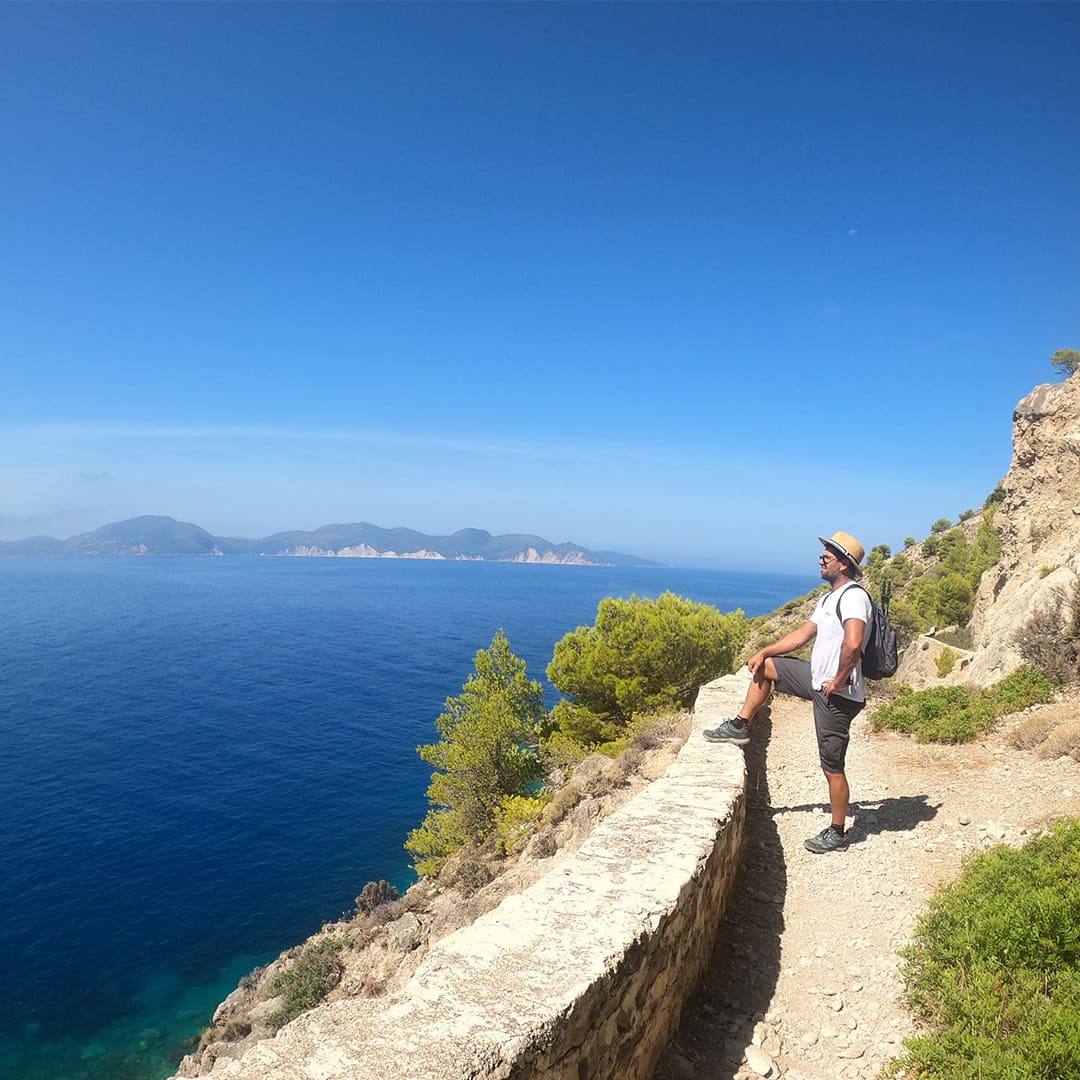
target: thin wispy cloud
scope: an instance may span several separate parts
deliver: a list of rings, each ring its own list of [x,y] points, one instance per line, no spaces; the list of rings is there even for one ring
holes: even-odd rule
[[[320,444],[348,444],[476,453],[528,454],[536,448],[526,443],[435,435],[427,432],[393,431],[378,429],[323,429],[266,425],[69,424],[65,423],[4,428],[4,432],[16,438],[69,442],[90,441],[166,441],[251,443],[256,442],[286,442]]]
[[[549,440],[463,437],[430,432],[368,428],[313,428],[280,425],[102,424],[53,423],[0,428],[0,437],[6,436],[18,444],[44,443],[77,448],[80,444],[93,445],[97,452],[113,444],[149,443],[162,445],[217,446],[231,444],[247,449],[276,444],[306,445],[311,448],[354,447],[416,453],[455,454],[539,462],[596,461],[649,462],[681,468],[715,454],[715,447],[655,445],[620,440],[593,438],[586,441],[554,437]],[[81,473],[79,479],[106,478],[107,471]]]

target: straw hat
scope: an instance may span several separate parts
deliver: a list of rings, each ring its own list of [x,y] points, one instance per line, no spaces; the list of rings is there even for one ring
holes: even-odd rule
[[[865,554],[863,546],[854,536],[842,531],[838,531],[828,538],[819,536],[819,541],[826,547],[832,550],[854,566],[859,566]]]

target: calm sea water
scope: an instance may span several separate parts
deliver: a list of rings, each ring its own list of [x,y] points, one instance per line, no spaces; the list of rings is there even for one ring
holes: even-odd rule
[[[593,621],[603,596],[656,595],[668,589],[695,600],[756,615],[814,587],[814,578],[697,571],[368,560],[0,558],[0,916],[0,1076],[7,1080],[157,1080],[169,1074],[239,977],[347,910],[366,881],[386,877],[404,888],[411,880],[402,840],[424,815],[430,771],[414,748],[435,738],[434,719],[471,672],[473,658],[500,627],[538,680],[562,634]]]

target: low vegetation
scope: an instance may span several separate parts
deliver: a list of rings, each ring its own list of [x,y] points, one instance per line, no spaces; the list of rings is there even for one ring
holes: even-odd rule
[[[958,655],[951,647],[946,646],[939,654],[935,663],[937,673],[940,678],[945,678],[951,673],[955,666]]]
[[[344,969],[340,954],[348,943],[344,937],[326,937],[300,947],[290,964],[278,973],[271,986],[271,994],[282,997],[282,1004],[268,1019],[269,1026],[277,1029],[322,1001],[340,980]]]
[[[1058,589],[1045,605],[1037,611],[1017,634],[1017,646],[1024,659],[1035,665],[1060,683],[1068,685],[1080,682],[1080,577],[1075,577],[1070,590]]]
[[[934,523],[931,533],[920,545],[912,539],[905,551],[893,556],[887,544],[871,548],[866,560],[865,581],[872,594],[879,597],[883,588],[891,589],[893,598],[888,612],[902,645],[934,627],[954,627],[961,631],[967,626],[973,611],[975,595],[983,573],[1000,560],[1000,539],[993,521],[1000,501],[993,493],[987,500],[980,516],[968,510],[960,514],[961,526],[954,527],[945,517]]]
[[[390,904],[394,903],[400,899],[400,894],[394,886],[382,878],[377,881],[369,881],[356,898],[356,910],[361,915],[370,915],[378,909]]]
[[[919,742],[955,743],[968,742],[992,728],[998,717],[1021,710],[1031,705],[1050,702],[1060,685],[1033,666],[1026,665],[985,690],[966,686],[935,687],[919,691],[902,688],[896,698],[870,714],[870,724],[873,731],[893,730],[914,735]]]
[[[972,859],[957,880],[938,889],[918,926],[912,944],[904,953],[909,1005],[927,1027],[927,1032],[906,1042],[907,1053],[893,1065],[892,1074],[922,1080],[1044,1080],[1080,1076],[1080,864],[1080,821],[1073,819],[1060,822],[1018,850],[1002,845]]]
[[[1080,713],[1074,708],[1063,708],[1042,710],[1025,719],[1012,735],[1013,745],[1020,749],[1032,751],[1039,759],[1071,757],[1080,763]]]

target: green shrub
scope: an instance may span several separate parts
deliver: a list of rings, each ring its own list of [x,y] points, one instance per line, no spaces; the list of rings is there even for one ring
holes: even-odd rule
[[[915,606],[905,599],[894,599],[890,605],[889,618],[898,638],[899,644],[903,646],[914,640],[924,628],[926,624]]]
[[[733,670],[736,654],[749,629],[741,610],[726,615],[710,605],[696,603],[667,592],[657,598],[604,599],[600,603],[595,624],[567,634],[556,645],[547,673],[551,682],[570,699],[571,705],[555,712],[553,720],[577,740],[595,745],[617,739],[635,714],[677,705],[688,706],[702,683]]]
[[[543,740],[541,747],[542,758],[549,769],[555,769],[565,773],[571,773],[574,767],[590,753],[589,745],[575,737],[571,730],[572,725],[567,721],[565,728],[561,725]],[[565,717],[567,702],[557,703],[556,710]]]
[[[917,741],[950,744],[969,742],[981,734],[992,728],[997,715],[994,710],[992,703],[984,698],[979,697],[972,700],[968,705],[954,712],[947,712],[918,726],[915,733]]]
[[[293,1019],[321,1002],[340,980],[344,969],[339,955],[347,943],[343,937],[326,937],[314,944],[304,945],[292,965],[276,974],[270,988],[271,994],[284,997],[280,1008],[267,1019],[271,1027],[280,1028]]]
[[[994,522],[999,503],[991,503],[985,509],[978,528],[972,549],[969,571],[973,586],[977,586],[983,572],[1000,561],[1001,549],[1001,540]]]
[[[1035,704],[1042,704],[1051,701],[1060,685],[1032,665],[1024,665],[988,689],[985,694],[993,703],[996,711],[1001,715],[1016,712]]]
[[[556,737],[560,736],[566,741],[557,745],[568,747],[574,746],[583,748],[585,757],[597,746],[618,738],[623,726],[617,719],[594,711],[567,699],[560,699],[551,712],[551,720],[555,729],[545,742],[544,746],[554,746]]]
[[[581,788],[572,781],[555,792],[552,799],[545,808],[542,818],[543,824],[555,825],[564,819],[574,808],[581,799],[582,793]]]
[[[939,654],[935,662],[937,673],[940,678],[944,678],[951,673],[955,666],[958,656],[958,654],[951,649],[947,645]]]
[[[984,691],[977,691],[965,686],[936,687],[920,691],[905,688],[893,701],[877,709],[870,717],[871,730],[894,730],[914,735],[919,742],[957,743],[970,741],[991,728],[998,717],[1051,699],[1057,685],[1033,668],[1023,667]]]
[[[595,748],[595,752],[599,753],[607,757],[614,759],[618,758],[630,747],[631,743],[629,735],[625,734],[616,739],[598,744]]]
[[[937,607],[937,616],[941,624],[963,626],[969,621],[972,612],[974,597],[972,586],[967,577],[962,572],[952,572],[943,577],[938,584]]]
[[[939,537],[938,544],[938,552],[939,564],[937,568],[937,576],[941,577],[955,573],[966,577],[969,571],[971,554],[964,531],[958,529],[954,529]]]
[[[911,734],[925,733],[933,729],[937,723],[951,713],[957,713],[967,708],[972,703],[972,692],[965,686],[949,686],[902,693],[895,701],[876,710],[871,718],[871,727],[875,730],[891,729]],[[933,739],[920,737],[920,741],[938,741]]]
[[[918,925],[912,945],[903,952],[909,1004],[931,1032],[905,1040],[906,1054],[891,1066],[893,1075],[917,1076],[922,1080],[1056,1080],[1080,1076],[1080,840],[1080,821],[1068,818],[1018,850],[1002,845],[969,861],[958,879],[938,889]]]
[[[552,799],[552,792],[542,792],[531,796],[513,795],[504,797],[499,806],[496,817],[496,843],[501,854],[509,854],[521,850],[534,833],[546,807]]]

